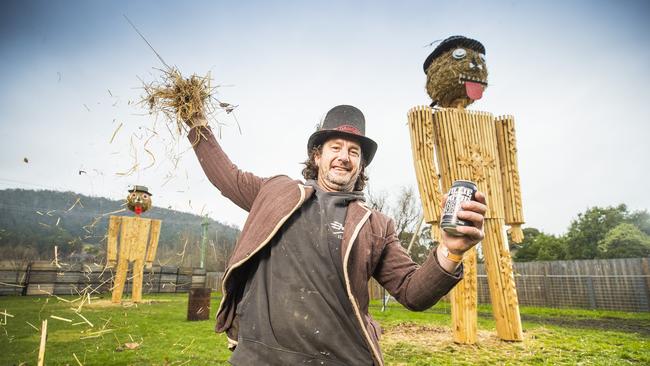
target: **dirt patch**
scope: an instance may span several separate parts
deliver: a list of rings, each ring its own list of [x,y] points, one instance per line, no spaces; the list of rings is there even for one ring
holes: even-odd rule
[[[407,342],[416,346],[429,347],[434,346],[438,347],[456,345],[453,341],[452,330],[447,327],[432,326],[413,323],[399,323],[399,324],[385,328],[382,335],[382,341],[389,343]],[[478,344],[489,346],[491,344],[502,344],[503,342],[497,337],[495,332],[482,330],[478,330]]]

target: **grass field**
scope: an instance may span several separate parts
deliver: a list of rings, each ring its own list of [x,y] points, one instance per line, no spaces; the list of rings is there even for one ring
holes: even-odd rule
[[[150,303],[125,307],[110,304],[109,297],[93,300],[90,305],[84,305],[81,313],[88,323],[71,309],[73,304],[51,297],[0,297],[0,320],[3,325],[0,334],[0,365],[36,365],[40,336],[38,329],[43,319],[48,319],[48,336],[46,352],[46,365],[227,365],[229,354],[225,347],[225,336],[213,332],[215,311],[218,306],[218,297],[213,297],[210,321],[186,322],[187,294],[157,295],[144,296]],[[632,313],[522,307],[521,312],[524,323],[525,341],[518,343],[501,342],[496,338],[494,324],[487,306],[479,307],[479,344],[474,346],[456,345],[451,341],[449,307],[443,302],[427,312],[413,313],[393,303],[382,313],[378,303],[373,303],[372,314],[382,325],[384,331],[381,342],[387,365],[491,365],[496,364],[519,365],[650,365],[650,313]],[[137,347],[129,350],[127,343]],[[13,317],[1,315],[5,311]],[[56,319],[51,315],[72,321]]]

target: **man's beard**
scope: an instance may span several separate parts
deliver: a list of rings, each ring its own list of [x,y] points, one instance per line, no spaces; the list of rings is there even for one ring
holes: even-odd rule
[[[340,191],[351,190],[353,190],[358,174],[355,174],[348,177],[338,175],[331,172],[331,170],[326,173],[325,178],[328,182],[338,187]]]

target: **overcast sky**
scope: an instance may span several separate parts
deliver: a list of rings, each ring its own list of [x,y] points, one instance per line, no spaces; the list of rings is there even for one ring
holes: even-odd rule
[[[650,175],[650,117],[648,110],[650,76],[650,7],[648,1],[409,1],[309,2],[297,1],[223,2],[109,1],[4,1],[0,22],[0,189],[15,187],[64,190],[121,199],[131,184],[147,185],[154,195],[154,205],[209,215],[218,220],[242,226],[246,213],[228,201],[206,180],[187,141],[174,142],[161,117],[157,119],[136,103],[143,95],[141,79],[148,83],[159,78],[161,63],[123,17],[124,13],[135,23],[168,64],[176,65],[185,75],[211,73],[220,99],[238,105],[235,113],[242,130],[240,135],[230,114],[215,117],[224,124],[221,142],[233,161],[242,168],[264,176],[283,173],[299,179],[308,137],[326,110],[338,104],[353,104],[365,112],[368,135],[380,145],[369,171],[371,191],[395,191],[404,185],[416,187],[406,115],[410,107],[430,103],[424,89],[423,61],[432,49],[425,45],[458,33],[480,40],[486,48],[490,84],[482,99],[469,108],[515,116],[526,225],[559,235],[576,215],[589,207],[624,203],[634,209],[650,209],[650,197],[645,188]],[[156,158],[153,168],[144,169],[152,160],[143,148],[147,127],[159,133],[147,146]],[[127,177],[115,175],[133,166],[132,139],[140,169]],[[175,168],[169,156],[185,152]],[[112,143],[108,141],[121,123]]]

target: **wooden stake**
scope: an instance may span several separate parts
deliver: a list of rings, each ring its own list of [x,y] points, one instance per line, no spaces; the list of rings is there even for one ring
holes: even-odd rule
[[[38,359],[38,366],[42,366],[44,365],[45,353],[45,349],[47,337],[47,319],[42,321],[41,333],[41,337],[39,350]]]

